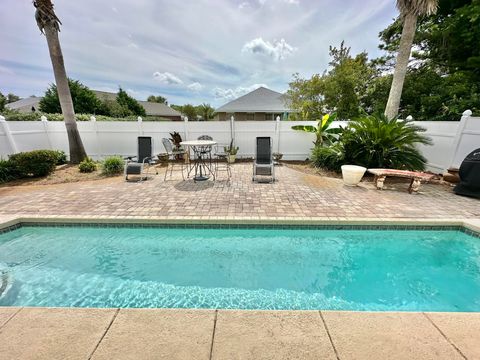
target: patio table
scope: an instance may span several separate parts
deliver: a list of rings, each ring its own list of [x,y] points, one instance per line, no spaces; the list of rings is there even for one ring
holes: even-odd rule
[[[179,144],[183,146],[191,148],[195,154],[193,163],[194,163],[193,167],[195,171],[194,181],[204,181],[209,179],[209,173],[215,176],[212,168],[211,163],[207,163],[204,155],[211,152],[212,147],[218,143],[216,141],[208,140],[192,140],[190,141],[184,141]]]

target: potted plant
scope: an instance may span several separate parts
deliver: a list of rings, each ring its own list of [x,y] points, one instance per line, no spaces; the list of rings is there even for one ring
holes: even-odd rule
[[[272,155],[275,163],[278,164],[283,157],[283,153],[278,152],[274,152]]]
[[[232,138],[230,145],[226,147],[224,147],[224,150],[227,155],[227,162],[230,163],[234,163],[236,159],[237,151],[238,153],[239,148],[238,146],[234,146],[233,141],[233,139]]]
[[[182,138],[180,134],[177,132],[172,132],[174,133],[170,133],[171,138],[170,139],[173,144],[173,151],[175,152],[179,152],[183,150],[180,144],[182,142]],[[176,154],[175,156],[176,160],[181,160],[183,159],[183,155],[181,154]]]

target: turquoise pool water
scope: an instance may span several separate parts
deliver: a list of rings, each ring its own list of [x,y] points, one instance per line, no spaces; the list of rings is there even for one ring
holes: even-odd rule
[[[164,228],[35,227],[26,226],[0,235],[0,273],[4,281],[0,305],[7,306],[215,308],[256,309],[315,309],[425,311],[480,311],[480,239],[455,230],[388,230],[207,229]]]

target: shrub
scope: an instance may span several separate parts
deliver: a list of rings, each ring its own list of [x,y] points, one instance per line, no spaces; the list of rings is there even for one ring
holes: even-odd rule
[[[15,166],[12,161],[0,159],[0,183],[3,183],[11,181],[17,179],[19,176]]]
[[[405,120],[389,119],[382,115],[367,116],[350,122],[342,137],[343,150],[346,163],[360,165],[369,168],[391,168],[413,170],[422,170],[425,168],[426,160],[415,146],[419,144],[431,145],[431,140],[420,132],[425,132],[425,129],[414,124],[410,121]]]
[[[103,174],[108,175],[116,175],[122,173],[124,168],[124,160],[119,156],[110,156],[112,157],[108,157],[103,161],[102,170]]]
[[[45,115],[49,121],[63,121],[64,119],[62,114],[45,114],[40,112],[30,113],[21,113],[17,111],[9,111],[3,113],[7,121],[40,121],[40,116]],[[136,122],[138,117],[133,115],[124,117],[120,114],[116,114],[111,116],[98,115],[94,115],[97,121],[119,121]],[[165,121],[172,121],[168,119],[158,116],[144,116],[142,120],[147,122]],[[92,114],[75,114],[76,120],[81,122],[86,121],[90,121]]]
[[[342,146],[338,142],[337,144],[327,147],[317,146],[313,149],[312,154],[312,161],[316,166],[330,170],[339,171],[341,167],[344,163],[344,155]]]
[[[79,171],[82,173],[89,173],[93,172],[97,169],[97,165],[92,159],[87,157],[87,158],[82,161],[79,165]]]
[[[382,115],[375,115],[361,118],[351,121],[341,134],[338,142],[330,147],[316,146],[312,152],[312,158],[315,165],[332,170],[338,171],[342,164],[352,164],[359,165],[369,168],[390,168],[414,170],[421,170],[425,168],[426,160],[415,146],[419,144],[429,145],[431,141],[421,133],[426,130],[415,125],[410,121],[398,121],[394,119],[390,120]]]
[[[54,150],[55,153],[57,157],[57,160],[56,165],[62,165],[67,163],[67,157],[64,151],[60,150]]]
[[[16,171],[20,177],[37,177],[49,175],[54,171],[57,163],[58,157],[57,153],[52,150],[34,150],[36,151],[25,152],[14,154],[10,156],[9,160],[14,166]]]

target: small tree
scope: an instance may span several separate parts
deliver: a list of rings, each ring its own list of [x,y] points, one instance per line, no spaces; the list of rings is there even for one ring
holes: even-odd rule
[[[100,100],[96,96],[94,92],[77,80],[68,79],[68,82],[72,98],[75,113],[86,114],[108,115],[108,113]],[[39,104],[39,110],[46,113],[61,113],[61,108],[56,84],[51,84],[49,88],[48,88]]]
[[[166,105],[168,105],[168,102],[166,98],[162,96],[160,96],[150,95],[147,99],[148,102],[151,102],[162,103]]]
[[[193,121],[196,120],[197,120],[197,112],[195,106],[194,106],[190,104],[186,104],[181,107],[181,111],[184,115],[188,117],[188,119]]]
[[[130,96],[120,87],[117,96],[116,100],[121,106],[125,106],[127,108],[135,115],[142,116],[146,116],[146,114],[145,109],[141,106],[137,100]]]
[[[7,100],[5,96],[0,92],[0,111],[4,111],[6,103],[7,103]]]

